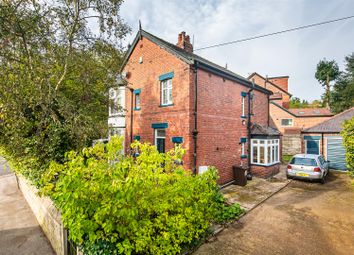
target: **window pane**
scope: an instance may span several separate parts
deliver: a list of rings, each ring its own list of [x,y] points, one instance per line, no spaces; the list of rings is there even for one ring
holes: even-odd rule
[[[277,144],[275,147],[275,161],[278,162],[279,160],[279,156],[278,153],[279,155],[278,149],[279,151],[279,147]]]
[[[290,164],[300,165],[307,166],[317,166],[317,164],[315,160],[316,159],[304,158],[300,158],[296,157],[291,160]]]
[[[267,153],[268,151],[267,161],[268,159],[267,163],[269,164],[273,162],[272,155],[273,155],[272,150],[272,146],[269,146],[267,147],[268,149]]]
[[[254,163],[258,163],[258,155],[257,146],[253,146],[253,150],[252,161]]]
[[[261,146],[259,147],[260,151],[260,162],[258,163],[264,164],[265,162],[265,147],[263,146]]]
[[[284,126],[292,126],[293,122],[293,120],[291,119],[281,119],[281,125]]]
[[[136,94],[135,99],[136,103],[135,101],[136,104],[135,107],[138,108],[140,108],[140,94]]]
[[[170,88],[168,92],[168,96],[170,96],[168,98],[168,102],[171,103],[172,103],[172,88]]]
[[[165,89],[164,88],[163,93],[162,102],[163,104],[167,104],[167,90]]]
[[[165,137],[166,133],[165,129],[157,129],[156,132],[156,136],[159,137]]]

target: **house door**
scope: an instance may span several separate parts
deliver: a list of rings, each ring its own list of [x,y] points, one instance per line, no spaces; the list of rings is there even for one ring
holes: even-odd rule
[[[319,152],[319,140],[306,140],[306,154],[313,154],[317,155],[321,154]]]
[[[165,146],[166,134],[166,130],[164,129],[155,129],[155,144],[157,148],[157,149],[160,153],[164,153],[165,151]]]

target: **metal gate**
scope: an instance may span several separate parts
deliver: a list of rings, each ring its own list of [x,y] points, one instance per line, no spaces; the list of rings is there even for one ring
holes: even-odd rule
[[[326,149],[327,153],[326,154],[327,158],[330,162],[330,168],[338,170],[346,170],[345,151],[345,149],[343,143],[343,139],[340,137],[328,137],[327,140]]]

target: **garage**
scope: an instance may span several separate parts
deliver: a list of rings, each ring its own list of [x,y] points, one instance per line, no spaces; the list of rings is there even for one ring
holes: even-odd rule
[[[330,168],[338,170],[345,170],[346,168],[345,154],[345,150],[342,137],[337,136],[339,137],[327,137],[326,140],[326,152],[327,152],[325,156],[330,162]]]
[[[330,161],[330,167],[331,169],[344,171],[347,170],[346,163],[346,159],[345,155],[346,153],[345,148],[343,144],[343,139],[341,136],[342,126],[345,121],[354,118],[354,107],[336,115],[329,119],[310,128],[306,129],[302,131],[302,152],[308,154],[320,154],[324,155],[325,159]]]

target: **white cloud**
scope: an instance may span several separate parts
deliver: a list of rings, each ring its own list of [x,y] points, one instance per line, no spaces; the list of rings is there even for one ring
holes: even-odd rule
[[[354,2],[349,0],[314,1],[298,0],[272,0],[268,1],[258,0],[208,0],[204,1],[178,0],[171,1],[155,0],[131,0],[125,2],[122,7],[122,15],[135,32],[126,39],[131,42],[138,28],[138,20],[140,19],[144,29],[172,43],[176,43],[178,32],[185,31],[195,38],[195,48],[216,44],[261,34],[273,32],[293,27],[351,15],[354,8]],[[323,91],[314,77],[316,65],[321,58],[335,59],[342,68],[344,57],[354,51],[353,47],[354,35],[354,19],[346,21],[270,37],[197,52],[195,52],[221,65],[228,64],[229,69],[244,76],[254,71],[271,76],[290,75],[290,92],[301,98],[310,100],[320,98]]]

